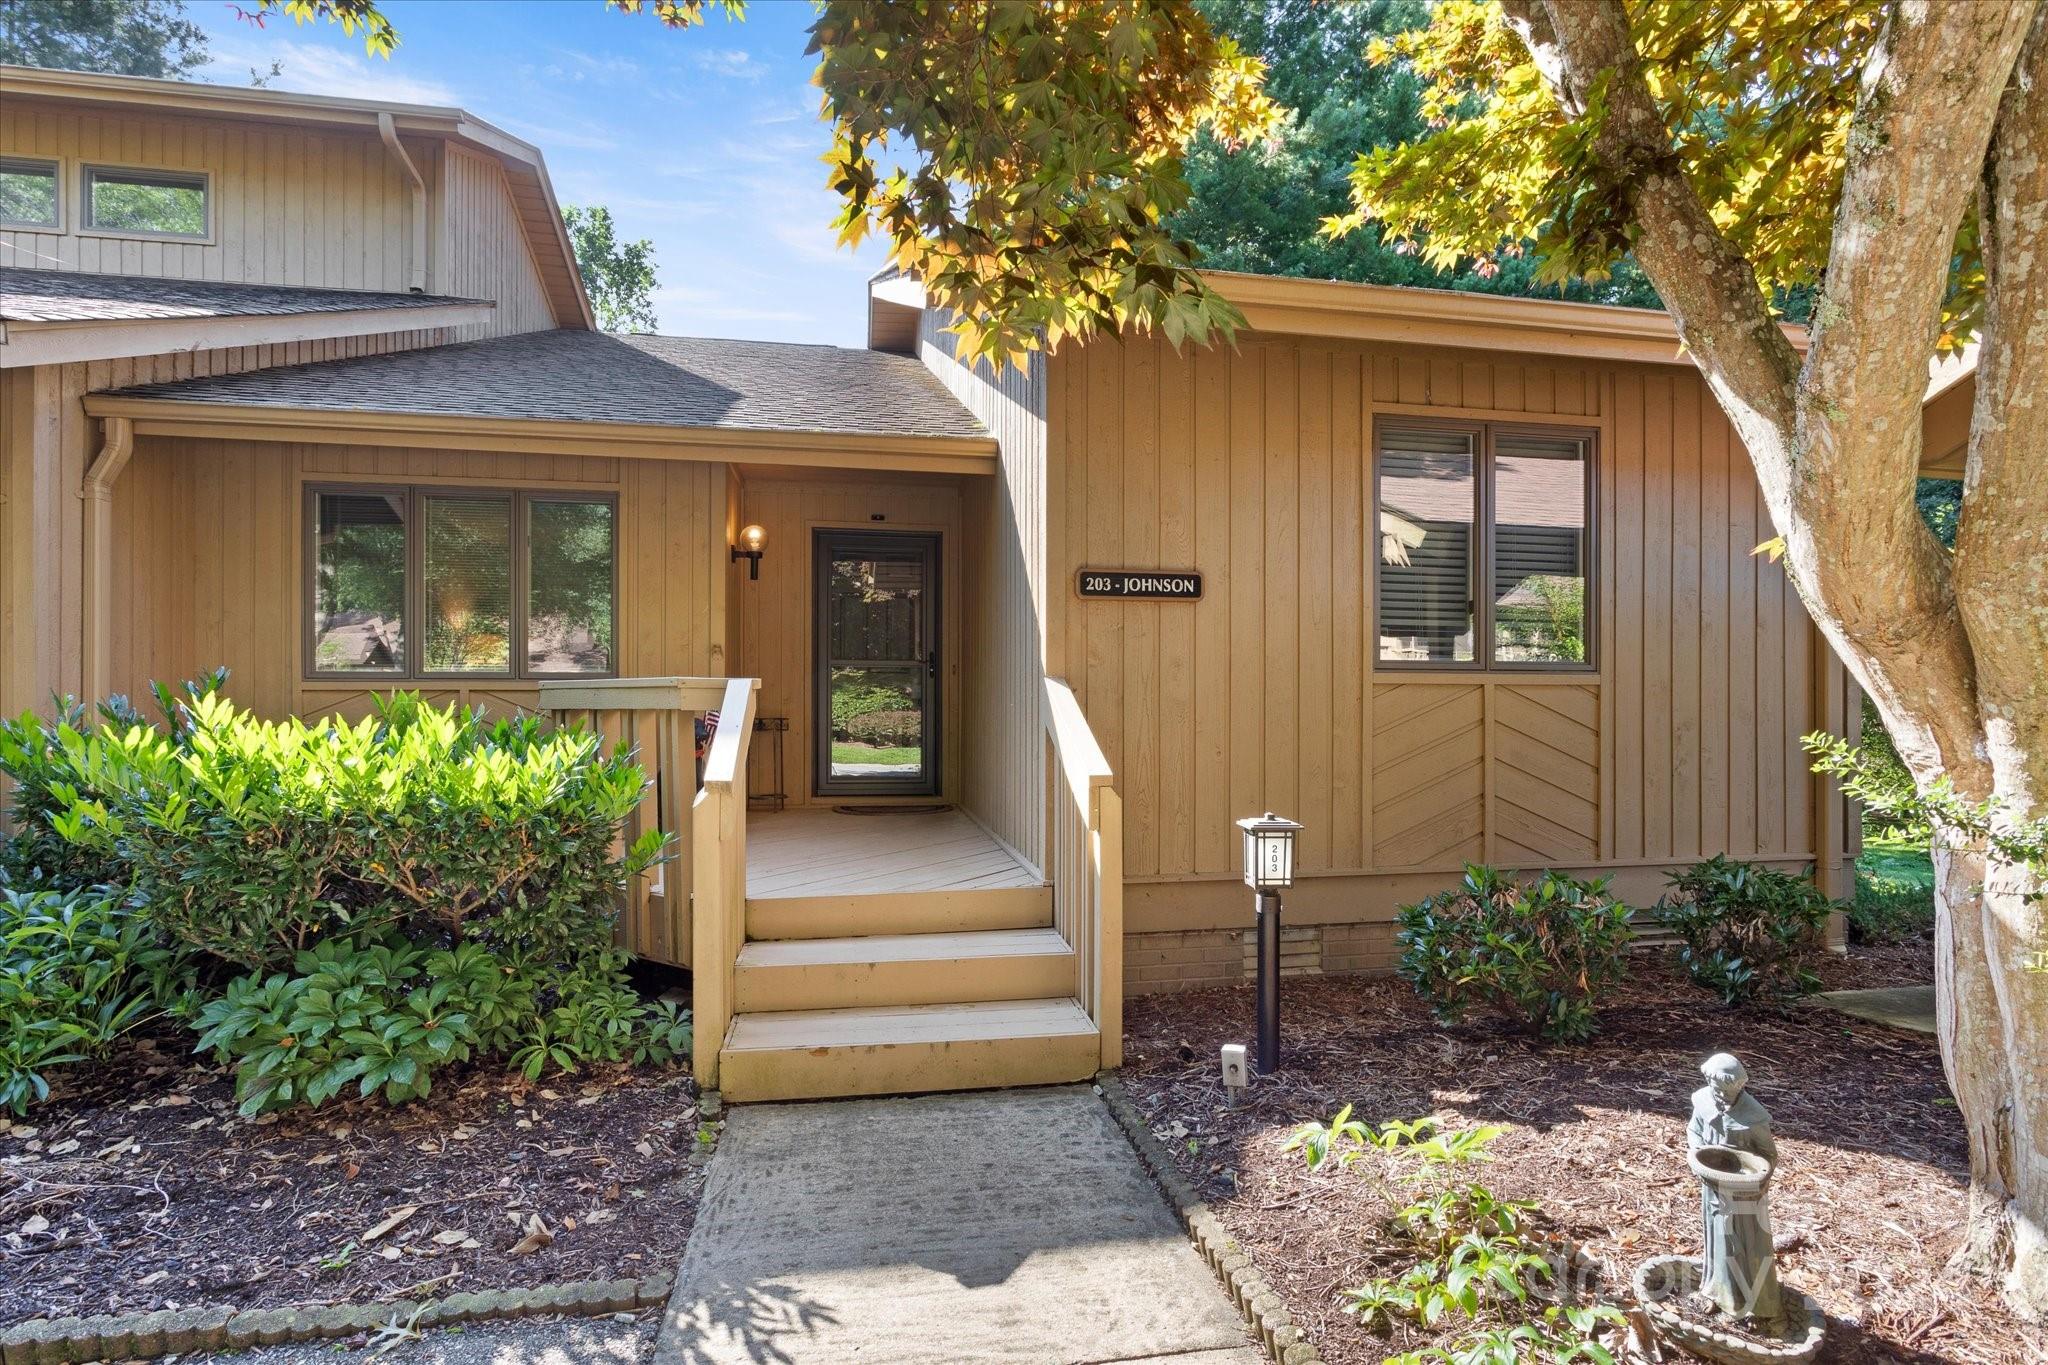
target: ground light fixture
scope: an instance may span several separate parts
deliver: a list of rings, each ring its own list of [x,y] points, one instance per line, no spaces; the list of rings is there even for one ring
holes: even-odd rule
[[[1279,994],[1281,890],[1291,886],[1294,876],[1296,836],[1305,826],[1270,813],[1236,822],[1243,835],[1245,883],[1256,891],[1256,931],[1257,953],[1256,1002],[1257,1028],[1255,1064],[1259,1074],[1271,1074],[1279,1068],[1280,1026]]]
[[[739,534],[739,544],[730,548],[730,562],[736,562],[743,558],[749,561],[749,580],[758,580],[759,564],[764,552],[767,538],[764,528],[757,524],[748,524]]]

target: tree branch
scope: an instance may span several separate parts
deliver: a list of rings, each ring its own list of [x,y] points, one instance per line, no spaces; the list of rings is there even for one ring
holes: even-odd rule
[[[1991,776],[1981,748],[1972,650],[1956,608],[1943,553],[1919,520],[1913,494],[1920,453],[1920,403],[1961,210],[1988,145],[2000,91],[2037,4],[1894,5],[1884,43],[1864,74],[1827,280],[1805,369],[1771,317],[1752,266],[1721,233],[1676,159],[1662,112],[1648,90],[1622,0],[1502,0],[1564,111],[1576,119],[1598,114],[1591,147],[1608,190],[1623,197],[1639,230],[1634,251],[1750,454],[1774,522],[1787,544],[1787,568],[1820,627],[1891,722],[1901,755],[1923,783],[1945,770],[1963,791],[1988,795]]]
[[[1963,504],[1954,567],[1954,591],[1977,658],[1980,704],[1998,790],[2019,806],[2018,815],[2048,815],[2048,600],[2048,417],[2048,252],[2048,7],[2037,15],[2000,106],[1979,200],[1987,288]]]

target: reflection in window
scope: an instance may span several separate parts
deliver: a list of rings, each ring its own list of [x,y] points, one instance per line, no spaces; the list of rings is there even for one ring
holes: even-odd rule
[[[1584,545],[1587,502],[1585,448],[1580,440],[1502,434],[1494,446],[1492,544],[1493,660],[1503,663],[1584,662],[1586,658]]]
[[[512,598],[510,501],[506,499],[435,495],[423,499],[425,612],[424,619],[425,673],[509,672]]]
[[[1379,661],[1428,665],[1573,666],[1588,663],[1590,441],[1582,435],[1519,431],[1481,423],[1466,426],[1421,424],[1383,428],[1377,457]]]
[[[207,177],[203,174],[156,171],[117,170],[93,167],[85,171],[85,226],[102,231],[204,238],[208,232],[207,205]]]
[[[403,673],[407,667],[404,613],[406,574],[406,530],[404,494],[323,493],[317,497],[312,638],[313,669],[323,673]]]
[[[526,668],[536,674],[602,674],[612,671],[614,607],[614,509],[609,502],[536,499],[528,504],[528,604],[526,618]]]
[[[1380,555],[1379,656],[1382,660],[1466,662],[1474,659],[1474,625],[1470,573],[1477,490],[1474,438],[1470,433],[1421,430],[1387,432],[1379,460]]]
[[[0,223],[13,227],[56,229],[59,225],[58,167],[56,162],[17,158],[0,158]]]

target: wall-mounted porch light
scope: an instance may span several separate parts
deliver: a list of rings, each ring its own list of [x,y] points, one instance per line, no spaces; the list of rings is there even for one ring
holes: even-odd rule
[[[1298,823],[1269,813],[1235,822],[1243,832],[1245,882],[1257,892],[1256,1069],[1262,1075],[1278,1070],[1280,1030],[1279,986],[1281,890],[1291,886],[1294,876],[1296,835],[1305,827]]]
[[[766,541],[766,532],[759,524],[750,524],[740,531],[738,544],[730,549],[730,563],[744,558],[749,561],[749,580],[758,580],[759,564],[764,552]]]

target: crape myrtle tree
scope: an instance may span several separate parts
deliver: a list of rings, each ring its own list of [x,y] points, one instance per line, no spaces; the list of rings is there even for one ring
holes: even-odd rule
[[[2048,11],[2036,0],[1439,0],[1426,27],[1376,47],[1370,60],[1406,63],[1423,82],[1427,135],[1362,157],[1333,233],[1373,226],[1440,265],[1477,260],[1528,241],[1550,279],[1595,278],[1631,256],[1672,313],[1683,341],[1751,455],[1789,573],[1819,627],[1882,712],[1919,794],[1939,815],[1937,977],[1942,1055],[1969,1136],[1972,1182],[1964,1262],[2000,1274],[2008,1301],[2026,1315],[2048,1314],[2048,993],[2040,823],[2048,811],[2048,81]],[[1216,34],[1189,0],[825,0],[811,30],[843,240],[878,234],[936,304],[951,309],[962,356],[1000,361],[1077,336],[1148,327],[1177,344],[1229,339],[1242,318],[1195,273],[1196,252],[1165,225],[1189,203],[1184,151],[1205,130],[1226,147],[1274,135],[1262,64]],[[1940,545],[1915,508],[1922,400],[1935,351],[1977,341],[1977,391],[1953,555]],[[682,28],[706,19],[705,0],[614,0]],[[1812,302],[1804,354],[1779,328],[1770,301],[1795,294]]]

